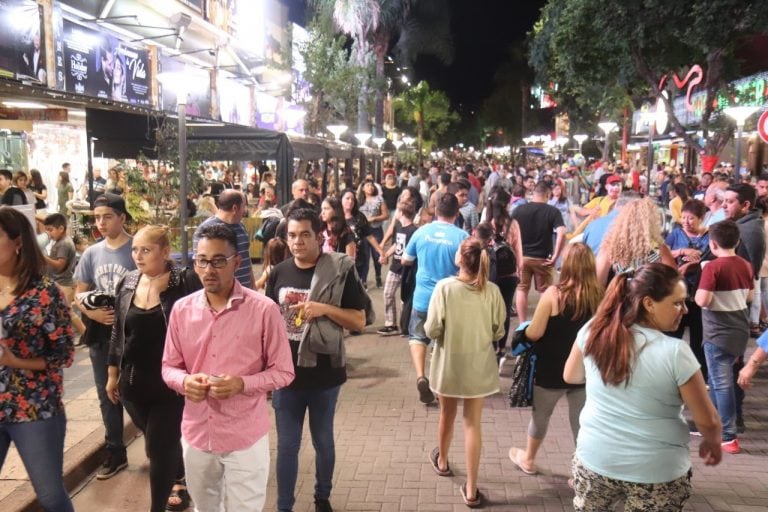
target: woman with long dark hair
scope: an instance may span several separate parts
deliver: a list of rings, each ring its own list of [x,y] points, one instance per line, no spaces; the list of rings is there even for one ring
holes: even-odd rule
[[[29,188],[33,191],[35,199],[35,207],[38,212],[42,212],[46,210],[47,206],[46,202],[48,194],[47,192],[47,188],[44,183],[40,172],[36,169],[31,169],[30,172],[31,183]]]
[[[475,508],[482,504],[483,496],[477,486],[477,481],[481,451],[481,421],[484,398],[498,392],[500,385],[492,343],[504,335],[505,305],[497,286],[488,281],[489,257],[482,242],[472,236],[462,242],[456,257],[459,268],[458,276],[440,280],[435,287],[430,302],[424,327],[427,335],[436,341],[432,356],[429,380],[431,390],[439,396],[440,412],[438,431],[438,446],[431,451],[429,459],[434,471],[440,476],[451,476],[452,472],[448,463],[448,456],[459,399],[463,399],[463,409],[467,481],[459,488],[465,504]]]
[[[132,242],[132,256],[137,267],[120,280],[116,289],[115,318],[109,347],[107,393],[113,403],[121,401],[136,425],[144,434],[149,465],[151,504],[151,512],[181,511],[189,507],[190,498],[186,490],[181,443],[181,423],[185,398],[168,388],[161,376],[162,359],[169,317],[175,301],[203,287],[194,271],[175,266],[170,259],[170,246],[167,228],[159,226],[145,226],[138,231]]]
[[[684,405],[691,411],[694,423],[703,437],[698,452],[706,465],[717,465],[721,459],[721,426],[718,414],[709,398],[699,365],[686,342],[663,334],[676,329],[685,311],[686,286],[676,269],[660,263],[650,263],[618,274],[612,281],[592,320],[580,330],[565,366],[563,378],[569,384],[586,384],[587,397],[580,419],[580,429],[572,466],[575,492],[574,507],[576,511],[611,510],[617,501],[624,501],[626,510],[652,510],[680,511],[691,493],[691,464],[689,448],[689,428],[681,413]]]
[[[2,206],[0,212],[0,386],[3,391],[0,395],[0,470],[12,441],[24,464],[40,504],[44,510],[54,512],[72,512],[73,507],[63,482],[63,456],[66,427],[66,418],[63,400],[63,369],[72,365],[74,351],[69,306],[58,286],[45,276],[46,264],[30,224],[25,215],[11,207]]]
[[[345,220],[347,224],[354,236],[356,247],[356,256],[355,263],[358,274],[364,286],[367,290],[367,283],[363,280],[363,276],[367,276],[370,257],[369,247],[373,247],[381,257],[383,253],[378,241],[374,236],[371,230],[369,221],[364,214],[360,212],[356,193],[350,187],[342,191],[341,200]]]
[[[512,222],[508,212],[511,196],[502,187],[495,187],[486,201],[485,219],[493,226],[494,236],[490,247],[496,256],[495,263],[496,277],[494,282],[498,287],[504,301],[506,314],[506,319],[504,324],[505,334],[497,343],[496,352],[498,360],[503,357],[509,332],[511,316],[513,316],[513,309],[515,289],[519,281],[518,269],[522,261],[522,244],[517,224]]]
[[[351,231],[346,222],[342,205],[340,200],[335,198],[327,198],[321,202],[320,218],[325,224],[325,228],[322,233],[324,240],[322,247],[322,252],[337,252],[344,253],[354,260],[356,259],[356,248],[354,236]]]

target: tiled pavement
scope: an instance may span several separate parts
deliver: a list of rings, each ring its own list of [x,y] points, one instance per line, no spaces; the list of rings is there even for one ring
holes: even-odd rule
[[[351,378],[342,389],[336,417],[337,463],[332,501],[335,510],[360,511],[465,511],[458,489],[465,476],[461,417],[457,419],[454,443],[449,457],[456,476],[442,479],[434,474],[427,460],[428,451],[436,444],[438,408],[424,406],[418,402],[406,341],[399,337],[381,338],[369,326],[368,334],[347,339]],[[573,446],[564,402],[558,405],[538,459],[541,475],[527,476],[516,470],[506,457],[510,445],[523,447],[530,409],[510,409],[501,394],[487,399],[483,419],[483,451],[480,470],[480,485],[489,499],[485,510],[556,511],[571,510],[572,494],[566,483]],[[768,394],[768,373],[764,368],[758,376],[745,404],[748,432],[741,437],[743,453],[735,456],[726,454],[722,464],[713,468],[704,468],[696,459],[696,437],[691,442],[694,465],[694,494],[685,509],[692,511],[768,511]],[[147,465],[143,451],[143,441],[140,437],[129,449],[130,468],[107,482],[91,480],[75,491],[75,506],[78,511],[132,511],[148,509]],[[296,512],[312,512],[314,458],[309,435],[306,430],[301,452]],[[70,420],[69,444],[80,419],[72,418],[77,399],[91,399],[91,405],[77,412],[85,415],[82,431],[87,431],[98,416],[93,390],[87,389],[68,404]],[[265,510],[275,510],[274,471],[270,479]],[[377,311],[382,312],[380,291],[372,291]],[[97,440],[103,434],[95,427],[88,435]],[[274,465],[275,434],[273,430],[270,440]],[[0,493],[0,510],[18,510],[6,507]],[[502,378],[502,388],[508,388],[508,378]],[[3,479],[8,474],[9,468],[3,468]],[[77,369],[67,375],[68,383]],[[8,482],[0,483],[1,491]]]

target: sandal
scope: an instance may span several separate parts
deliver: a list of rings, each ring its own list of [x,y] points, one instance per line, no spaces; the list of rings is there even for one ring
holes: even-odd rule
[[[522,451],[515,447],[511,447],[509,451],[509,460],[513,463],[515,467],[527,475],[536,475],[537,473],[536,469],[529,470],[525,468],[521,464],[518,459],[518,455]]]
[[[191,503],[191,499],[186,487],[184,487],[177,489],[173,489],[169,495],[167,504],[166,505],[166,510],[170,512],[182,512],[188,509]],[[183,481],[174,483],[174,486],[185,486],[185,482]],[[178,503],[171,503],[171,500],[179,500]]]
[[[453,475],[452,471],[446,461],[446,468],[442,470],[439,466],[439,448],[435,447],[430,454],[429,459],[432,467],[436,474],[443,477],[449,476]]]
[[[482,506],[484,498],[482,494],[479,489],[476,489],[475,496],[471,497],[467,496],[466,483],[460,486],[460,492],[464,502],[467,507],[472,508],[477,508]]]

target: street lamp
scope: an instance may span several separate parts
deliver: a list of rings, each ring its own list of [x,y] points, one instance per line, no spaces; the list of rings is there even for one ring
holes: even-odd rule
[[[618,125],[614,122],[608,121],[598,123],[599,128],[605,133],[605,141],[602,158],[605,162],[608,158],[608,151],[610,139],[610,133],[614,131]]]
[[[354,135],[357,140],[358,140],[360,147],[366,147],[366,142],[370,137],[371,139],[371,134],[366,132],[359,132]]]
[[[741,180],[740,170],[741,168],[741,146],[742,130],[747,119],[759,109],[757,107],[747,106],[737,106],[733,107],[728,107],[724,109],[725,114],[727,115],[735,121],[737,126],[736,147],[736,161],[734,181],[738,184]]]
[[[376,137],[372,139],[372,140],[380,151],[387,140],[385,137]]]
[[[181,258],[182,267],[188,266],[189,260],[189,243],[187,231],[188,217],[187,201],[189,185],[189,180],[187,172],[187,150],[186,127],[186,105],[190,82],[189,78],[182,73],[174,72],[166,72],[158,74],[158,80],[176,93],[178,125],[179,163],[180,183],[180,193],[179,212],[180,216]]]
[[[579,149],[579,153],[582,153],[582,148],[583,144],[589,137],[588,135],[584,134],[577,134],[573,136],[573,138],[578,144]]]
[[[340,136],[348,130],[348,125],[340,124],[338,125],[327,125],[327,130],[333,134],[337,143],[341,142]]]
[[[396,161],[399,161],[399,153],[398,153],[400,149],[404,143],[403,141],[398,139],[399,140],[393,140],[392,143],[395,147],[396,151],[395,152],[396,157]]]

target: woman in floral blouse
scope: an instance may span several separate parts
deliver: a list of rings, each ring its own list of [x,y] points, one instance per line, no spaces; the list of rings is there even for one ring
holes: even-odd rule
[[[0,470],[11,443],[15,444],[43,509],[47,511],[69,512],[74,510],[63,483],[63,451],[66,421],[62,399],[63,389],[63,368],[71,366],[73,358],[73,333],[70,325],[69,310],[63,295],[54,282],[43,276],[45,269],[45,262],[27,218],[16,209],[0,206],[0,317],[2,321],[0,332]]]

